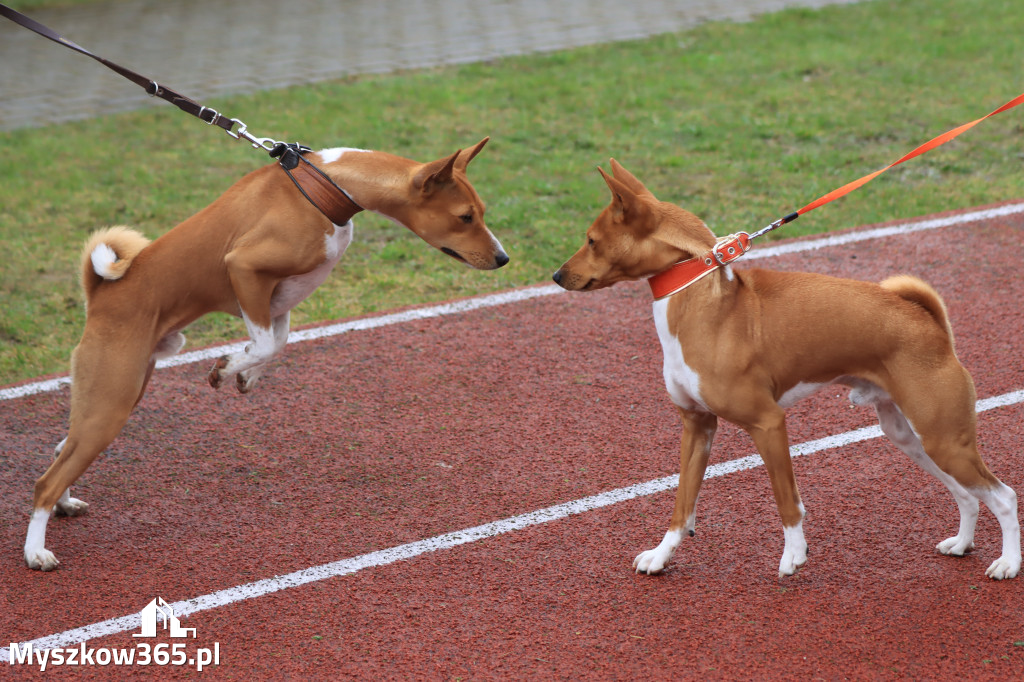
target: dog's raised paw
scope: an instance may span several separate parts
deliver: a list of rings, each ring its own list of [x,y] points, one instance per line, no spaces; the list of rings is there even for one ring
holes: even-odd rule
[[[255,383],[255,379],[251,381],[242,375],[245,373],[240,373],[236,375],[236,387],[239,393],[245,394],[249,392]]]
[[[221,374],[221,370],[225,369],[229,362],[229,356],[223,356],[218,358],[214,365],[210,370],[208,374],[208,383],[215,389],[219,389],[223,383],[223,378]]]

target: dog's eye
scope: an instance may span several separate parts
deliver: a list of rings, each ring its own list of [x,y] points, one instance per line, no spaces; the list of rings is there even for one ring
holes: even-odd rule
[[[587,244],[588,246],[592,248],[595,244],[595,240],[592,238],[588,237]]]
[[[471,214],[465,214],[460,216],[460,219],[462,222],[467,224],[472,222],[473,220],[473,215]]]

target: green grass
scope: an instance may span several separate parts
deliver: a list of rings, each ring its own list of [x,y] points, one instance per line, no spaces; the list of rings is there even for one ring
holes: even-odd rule
[[[364,213],[356,218],[356,240],[332,277],[292,315],[294,325],[543,282],[577,247],[586,228],[607,201],[607,191],[594,167],[615,156],[663,199],[679,203],[705,219],[717,233],[757,229],[836,187],[882,167],[933,136],[985,114],[1024,90],[1019,48],[1024,22],[1016,0],[907,0],[780,12],[745,24],[714,23],[677,35],[492,62],[346,80],[205,103],[246,121],[252,133],[324,147],[341,145],[385,150],[426,162],[491,135],[492,141],[470,167],[470,177],[488,205],[487,221],[513,259],[503,270],[484,273],[461,267],[388,221]],[[126,222],[154,238],[210,202],[244,173],[270,161],[265,156],[169,107],[0,135],[1,239],[5,254],[0,280],[0,385],[65,370],[85,316],[77,282],[79,244],[96,227]],[[953,142],[886,174],[844,199],[825,206],[778,231],[783,236],[812,233],[1024,197],[1021,169],[1024,109],[1015,109],[987,121]],[[244,327],[231,317],[216,315],[201,319],[187,333],[192,348],[244,335]]]

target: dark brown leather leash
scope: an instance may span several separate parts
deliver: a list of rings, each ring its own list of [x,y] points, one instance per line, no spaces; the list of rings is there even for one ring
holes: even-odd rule
[[[97,55],[61,35],[48,27],[5,5],[0,2],[0,15],[48,39],[94,59],[144,89],[149,95],[161,98],[208,124],[220,127],[231,137],[248,141],[255,148],[261,148],[269,152],[272,157],[279,158],[279,164],[306,198],[336,225],[342,225],[362,209],[350,196],[320,169],[303,157],[312,150],[297,143],[284,143],[268,138],[259,138],[248,133],[246,124],[237,118],[230,118],[211,108],[206,107],[168,87],[160,85],[156,81]]]

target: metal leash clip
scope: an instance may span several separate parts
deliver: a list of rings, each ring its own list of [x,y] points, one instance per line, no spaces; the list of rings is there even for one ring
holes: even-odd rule
[[[228,135],[236,139],[244,139],[249,142],[255,148],[261,148],[269,152],[279,143],[272,138],[267,137],[259,138],[248,133],[246,124],[238,118],[232,118],[231,122],[238,125],[237,132],[230,129],[225,131]]]
[[[750,240],[761,236],[782,226],[791,222],[799,217],[799,212],[793,212],[771,223],[767,226],[757,231],[750,235]]]

